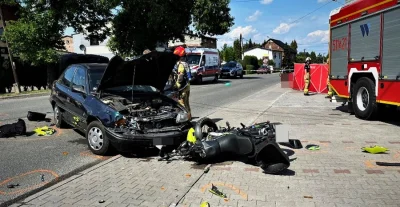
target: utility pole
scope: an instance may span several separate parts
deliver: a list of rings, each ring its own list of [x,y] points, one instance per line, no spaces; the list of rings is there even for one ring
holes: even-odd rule
[[[242,34],[240,34],[240,49],[241,59],[243,59],[243,54],[244,56],[243,51],[243,45],[242,40],[243,42],[242,38]]]
[[[8,50],[9,57],[11,64],[14,78],[16,85],[16,93],[21,93],[20,88],[19,82],[18,79],[16,70],[14,60],[13,62],[12,52],[9,46],[7,39],[5,39],[6,46]],[[0,17],[2,21],[3,27],[3,32],[5,32],[6,28],[5,21],[3,17],[2,7],[0,4]]]

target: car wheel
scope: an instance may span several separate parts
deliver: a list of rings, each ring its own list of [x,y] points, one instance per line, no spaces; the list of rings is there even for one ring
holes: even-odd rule
[[[378,105],[376,101],[375,89],[375,85],[373,81],[369,78],[363,77],[358,80],[355,85],[352,96],[353,108],[356,117],[362,119],[366,119],[366,120],[374,118],[377,113]]]
[[[54,116],[54,124],[55,124],[57,128],[63,128],[67,125],[66,124],[63,119],[62,117],[62,113],[60,109],[57,105],[55,105],[53,110]]]
[[[105,133],[104,126],[98,121],[92,121],[87,128],[86,135],[87,143],[89,148],[92,152],[93,153],[97,155],[106,155],[109,151],[110,147],[110,143]]]
[[[215,122],[209,118],[207,117],[203,117],[205,118],[200,119],[195,125],[194,131],[195,130],[194,134],[197,140],[201,140],[200,141],[206,138],[208,133],[208,132],[213,131],[217,131],[218,129],[218,128]],[[207,126],[208,128],[208,130],[203,130],[203,126],[204,127]]]

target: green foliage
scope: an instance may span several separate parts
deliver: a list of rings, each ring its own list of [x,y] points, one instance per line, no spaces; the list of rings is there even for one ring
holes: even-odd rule
[[[260,59],[258,61],[258,65],[260,68],[263,64],[263,61],[264,60]]]
[[[296,62],[300,63],[304,63],[306,58],[306,57],[310,57],[312,59],[312,63],[321,63],[326,62],[329,56],[330,55],[327,55],[325,56],[319,53],[317,57],[316,53],[313,50],[311,53],[307,52],[306,53],[302,52],[298,53],[298,55],[296,57]]]
[[[236,39],[233,44],[234,53],[235,55],[235,59],[238,60],[242,59],[242,51],[240,41],[239,39]]]
[[[244,63],[242,64],[246,66],[246,70],[248,65],[252,65],[254,68],[258,68],[259,67],[258,62],[258,60],[256,56],[244,56],[243,62]]]
[[[311,60],[314,64],[317,60],[317,57],[315,52],[313,50],[310,55],[311,59]]]
[[[231,46],[227,46],[227,44],[224,44],[224,45],[221,51],[222,55],[222,59],[227,62],[235,60],[235,56],[233,47]]]
[[[113,20],[113,26],[110,49],[115,52],[126,55],[137,55],[142,53],[146,49],[154,49],[157,43],[165,43],[172,39],[178,39],[183,40],[183,33],[195,34],[199,36],[206,35],[221,35],[227,33],[233,24],[234,18],[230,16],[229,0],[175,0],[171,1],[161,0],[131,0],[120,2],[121,9]],[[196,33],[190,29],[189,25],[193,26]]]
[[[255,72],[253,71],[251,70],[255,70],[255,66],[253,65],[246,65],[246,74],[251,74]]]
[[[290,45],[291,48],[297,51],[298,47],[296,40],[293,40]]]
[[[267,64],[270,65],[275,66],[275,64],[274,60],[270,59],[270,61],[269,59]]]

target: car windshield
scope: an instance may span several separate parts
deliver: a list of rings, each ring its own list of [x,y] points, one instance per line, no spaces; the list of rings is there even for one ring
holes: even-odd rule
[[[234,62],[230,62],[226,64],[225,67],[236,67],[236,63]]]
[[[158,92],[158,89],[154,88],[153,86],[145,85],[129,85],[127,86],[121,86],[109,88],[108,88],[104,91],[115,92],[129,92],[133,90],[135,92],[144,92],[142,93],[151,92]]]
[[[200,61],[201,56],[199,55],[187,55],[187,63],[191,65],[193,64],[198,65]]]
[[[97,88],[100,83],[101,80],[103,75],[106,68],[105,67],[103,68],[98,68],[89,70],[88,74],[89,82],[90,92],[92,92],[96,91]]]

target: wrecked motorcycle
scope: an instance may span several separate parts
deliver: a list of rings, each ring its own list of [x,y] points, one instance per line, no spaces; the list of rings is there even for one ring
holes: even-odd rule
[[[276,131],[275,125],[268,122],[261,123],[247,127],[243,123],[241,128],[231,128],[227,121],[227,127],[222,128],[218,128],[216,124],[210,119],[206,117],[198,121],[194,128],[190,129],[187,136],[187,140],[182,143],[179,147],[161,159],[167,159],[177,156],[187,159],[193,159],[200,163],[205,163],[223,161],[232,158],[246,158],[245,163],[257,165],[262,168],[266,174],[275,174],[287,169],[290,165],[289,158],[279,146],[276,142]],[[203,132],[202,128],[207,125],[209,129]]]

